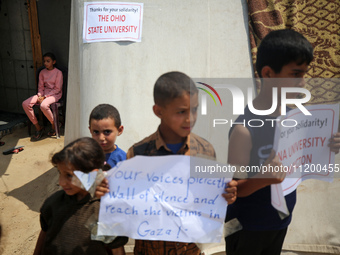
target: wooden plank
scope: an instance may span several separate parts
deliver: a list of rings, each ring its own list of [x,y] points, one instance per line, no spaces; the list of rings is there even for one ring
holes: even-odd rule
[[[43,65],[42,54],[41,45],[41,41],[39,29],[38,16],[37,9],[36,0],[27,0],[28,12],[30,27],[31,40],[34,70],[35,74],[36,74],[36,73],[37,69]],[[37,80],[36,83],[37,85]]]
[[[34,77],[35,77],[37,92],[38,90],[38,78],[36,74],[37,73],[37,69],[43,65],[42,54],[41,45],[41,41],[39,29],[38,15],[37,10],[36,0],[27,0],[28,12],[30,27],[31,42],[32,48],[33,61],[34,71]],[[42,120],[43,116],[42,112],[39,107],[39,119]]]

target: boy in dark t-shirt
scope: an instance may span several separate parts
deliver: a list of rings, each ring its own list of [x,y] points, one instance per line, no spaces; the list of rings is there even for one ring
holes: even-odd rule
[[[229,164],[237,166],[259,166],[263,165],[281,166],[280,162],[272,149],[275,129],[275,121],[264,121],[272,120],[281,115],[281,87],[300,88],[304,86],[304,76],[313,57],[313,46],[299,33],[292,30],[277,30],[269,33],[263,40],[258,49],[256,67],[262,83],[260,94],[252,102],[253,108],[263,111],[272,108],[273,102],[278,104],[270,115],[259,116],[252,113],[247,105],[244,115],[238,116],[237,123],[245,121],[245,125],[234,125],[230,132],[228,158]],[[296,195],[295,191],[285,197],[290,215],[282,220],[276,209],[272,206],[270,185],[283,182],[286,173],[275,173],[259,173],[259,178],[238,179],[238,197],[235,203],[228,206],[226,222],[237,219],[242,229],[226,237],[226,251],[228,255],[277,255],[281,253],[282,246],[296,201]],[[263,120],[264,125],[260,127],[255,127],[247,124],[250,119]],[[288,93],[289,98],[295,98],[298,93]],[[277,99],[273,98],[273,89],[277,89]]]

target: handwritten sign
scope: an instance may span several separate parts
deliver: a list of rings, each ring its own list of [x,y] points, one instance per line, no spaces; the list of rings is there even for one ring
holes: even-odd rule
[[[335,153],[331,152],[328,146],[329,140],[333,134],[337,132],[339,111],[339,105],[314,105],[306,107],[312,115],[305,115],[298,109],[291,110],[286,117],[281,117],[280,124],[283,120],[287,120],[285,126],[281,125],[277,125],[275,135],[274,148],[277,153],[286,173],[286,179],[280,184],[272,185],[272,202],[274,206],[283,209],[280,211],[285,211],[284,206],[284,196],[293,192],[302,181],[308,179],[318,179],[327,181],[331,181],[335,170],[334,157]]]
[[[143,3],[115,2],[84,2],[84,15],[83,38],[84,43],[111,41],[129,41],[140,42],[142,34],[143,8]]]
[[[219,178],[198,178],[190,177],[190,156],[175,155],[173,156],[160,156],[156,157],[138,156],[123,162],[108,172],[110,192],[101,199],[98,228],[98,235],[119,235],[128,236],[135,239],[209,243],[220,242],[222,237],[223,227],[227,204],[222,195],[225,185],[231,179]]]

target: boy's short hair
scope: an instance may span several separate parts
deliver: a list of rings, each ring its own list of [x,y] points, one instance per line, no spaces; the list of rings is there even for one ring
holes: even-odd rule
[[[199,92],[194,82],[190,77],[183,73],[179,72],[169,72],[160,76],[157,80],[154,86],[154,101],[156,105],[164,106],[174,99],[182,96],[184,92],[188,92],[191,96]]]
[[[256,63],[256,69],[258,74],[262,79],[261,71],[264,66],[268,66],[272,68],[276,72],[274,73],[279,73],[284,65],[286,65],[292,62],[295,62],[299,65],[306,63],[309,65],[313,58],[313,47],[309,41],[301,34],[293,30],[286,29],[284,30],[279,30],[273,31],[267,34],[262,41],[258,49]]]
[[[71,164],[75,169],[83,172],[88,173],[95,169],[102,169],[104,165],[105,157],[104,153],[101,147],[98,142],[93,139],[89,137],[84,137],[76,140],[70,143],[66,146],[60,151],[54,154],[51,161],[54,166],[60,163]]]
[[[92,119],[97,120],[101,120],[106,118],[110,118],[114,120],[115,124],[115,127],[118,129],[121,125],[121,120],[120,115],[117,109],[113,106],[109,104],[100,104],[94,108],[90,114],[89,121],[89,125],[91,125],[91,121]]]

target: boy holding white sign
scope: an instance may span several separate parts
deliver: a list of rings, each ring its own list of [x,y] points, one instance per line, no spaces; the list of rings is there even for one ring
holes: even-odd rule
[[[198,136],[190,133],[196,121],[198,104],[198,90],[191,78],[184,74],[179,72],[169,72],[160,76],[156,82],[154,88],[154,98],[155,104],[152,109],[156,116],[160,118],[161,122],[156,132],[139,142],[135,144],[128,150],[127,155],[128,159],[138,155],[151,156],[161,156],[178,154],[181,155],[192,155],[190,156],[203,155],[215,159],[215,152],[213,147],[209,142]],[[176,254],[197,255],[201,253],[200,249],[193,243],[173,242],[163,241],[135,240],[135,246],[134,253],[141,255]],[[222,195],[230,205],[236,198],[236,181],[231,181],[225,190],[227,193]],[[105,185],[97,188],[96,196],[100,196],[107,192]]]
[[[263,39],[257,53],[256,69],[261,79],[262,85],[260,93],[252,102],[252,108],[248,104],[243,115],[239,116],[235,122],[240,123],[247,123],[251,120],[272,120],[259,127],[249,125],[234,125],[230,131],[228,161],[231,165],[240,166],[258,166],[259,171],[254,178],[244,179],[237,179],[238,185],[238,199],[233,205],[228,206],[226,222],[237,223],[234,233],[226,237],[226,251],[228,255],[280,255],[287,228],[291,221],[292,212],[296,202],[296,190],[285,197],[286,202],[290,215],[285,218],[281,217],[278,212],[271,204],[271,184],[281,183],[285,177],[285,172],[270,172],[264,173],[260,170],[262,165],[281,166],[280,162],[272,149],[275,130],[275,118],[281,115],[281,104],[281,89],[285,87],[301,89],[304,85],[303,78],[313,57],[313,46],[300,34],[292,30],[281,30],[271,32]],[[330,146],[332,151],[338,151],[340,134],[336,134]],[[253,114],[255,110],[264,112],[269,110],[272,114]],[[298,93],[291,93],[287,95],[291,99],[297,97]],[[274,89],[278,89],[277,98],[272,98]],[[297,103],[302,102],[296,99]]]
[[[127,158],[131,158],[137,155],[153,156],[178,154],[195,156],[200,154],[215,159],[215,152],[213,147],[209,142],[194,134],[191,131],[196,121],[198,104],[198,90],[191,78],[183,73],[177,72],[169,72],[160,76],[156,82],[154,88],[154,103],[153,110],[155,115],[160,118],[161,122],[158,129],[155,133],[132,146],[127,153]],[[158,254],[179,254],[196,255],[200,254],[200,249],[193,243],[187,243],[160,241],[136,240],[135,245],[134,253],[139,255],[143,254],[147,255]],[[236,197],[236,182],[232,181],[227,189],[227,194],[224,195],[227,201],[232,204]]]

